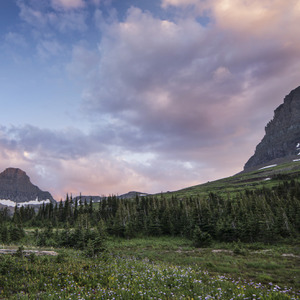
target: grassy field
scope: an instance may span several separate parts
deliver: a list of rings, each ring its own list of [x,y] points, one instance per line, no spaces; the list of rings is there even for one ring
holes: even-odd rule
[[[196,266],[209,272],[214,275],[225,274],[232,278],[237,279],[241,277],[245,279],[266,284],[270,282],[283,286],[289,286],[300,291],[300,243],[275,245],[265,245],[257,243],[253,244],[240,244],[236,243],[220,244],[215,244],[209,248],[196,248],[192,247],[189,240],[168,237],[166,238],[156,238],[125,240],[114,240],[110,241],[112,247],[117,255],[133,255],[142,259],[148,258],[150,261],[171,264],[177,263],[182,266]]]
[[[87,258],[79,251],[58,249],[59,256],[40,256],[32,255],[28,257],[5,255],[0,256],[0,299],[146,299],[299,299],[300,257],[299,244],[270,246],[258,244],[215,244],[212,248],[198,249],[193,248],[189,240],[178,238],[161,238],[135,239],[130,240],[120,239],[112,239],[108,241],[108,252],[97,258]]]

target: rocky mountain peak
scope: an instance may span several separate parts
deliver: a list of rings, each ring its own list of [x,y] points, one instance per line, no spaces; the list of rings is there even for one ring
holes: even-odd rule
[[[26,204],[38,205],[39,204],[45,203],[56,202],[55,201],[49,192],[42,191],[36,186],[32,184],[28,175],[22,170],[18,168],[6,168],[0,175],[0,205],[13,206],[17,203],[21,205]]]
[[[30,181],[30,179],[25,172],[18,168],[7,168],[1,173],[0,174],[0,178],[13,181],[20,180],[26,181]]]
[[[284,98],[284,103],[275,109],[273,119],[269,122],[265,128],[265,135],[262,140],[257,146],[254,154],[244,166],[244,170],[249,170],[273,162],[291,159],[296,157],[299,158],[300,153],[299,149],[300,137],[300,86],[293,90]]]

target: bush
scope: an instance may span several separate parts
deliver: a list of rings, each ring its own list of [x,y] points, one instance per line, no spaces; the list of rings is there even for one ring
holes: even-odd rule
[[[20,240],[25,236],[25,232],[23,228],[20,226],[16,226],[14,225],[9,228],[9,234],[11,241],[16,242]]]
[[[37,258],[36,254],[34,253],[30,253],[29,258],[28,258],[30,262],[35,263]]]
[[[240,239],[238,242],[234,242],[234,244],[233,253],[237,255],[245,255],[247,254],[247,250],[245,249],[240,241]]]
[[[24,247],[23,246],[19,246],[15,254],[15,256],[22,258],[23,258],[24,252]]]
[[[202,232],[199,226],[198,226],[194,229],[193,236],[193,245],[198,248],[201,247],[209,247],[212,243],[212,238],[210,234],[206,232]]]
[[[67,256],[65,252],[63,252],[59,253],[56,257],[56,262],[58,263],[62,263],[66,262],[67,258]]]
[[[103,238],[101,236],[97,236],[93,239],[89,239],[87,243],[87,245],[84,251],[85,255],[88,257],[95,257],[100,256],[98,255],[106,250],[106,249]]]

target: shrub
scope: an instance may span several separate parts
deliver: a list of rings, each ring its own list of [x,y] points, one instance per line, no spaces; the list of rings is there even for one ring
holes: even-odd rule
[[[24,252],[24,247],[23,246],[19,246],[15,254],[15,256],[22,258],[23,258]]]
[[[247,250],[245,249],[239,239],[238,242],[234,242],[234,244],[233,253],[237,255],[245,255],[247,254]]]
[[[193,236],[193,245],[196,247],[209,247],[212,243],[212,238],[210,234],[206,232],[202,232],[199,226],[198,226],[194,229]]]

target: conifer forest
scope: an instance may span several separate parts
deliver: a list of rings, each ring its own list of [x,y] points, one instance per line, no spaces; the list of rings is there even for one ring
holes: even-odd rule
[[[184,198],[170,197],[165,194],[150,196],[137,196],[133,199],[120,199],[116,196],[111,196],[104,198],[98,203],[91,201],[75,201],[67,195],[66,200],[55,204],[43,204],[36,213],[33,207],[16,207],[13,216],[9,217],[7,209],[1,209],[0,242],[5,243],[11,241],[17,241],[24,236],[24,227],[37,227],[35,234],[39,245],[45,245],[56,242],[58,246],[73,247],[80,247],[84,234],[91,234],[91,229],[98,228],[111,236],[130,238],[145,236],[179,236],[193,239],[196,233],[210,241],[231,242],[239,240],[243,242],[274,242],[283,238],[298,237],[300,232],[300,182],[291,179],[271,189],[265,188],[249,191],[226,197],[211,193],[204,197],[193,196]],[[61,237],[55,233],[55,229],[60,229]]]

